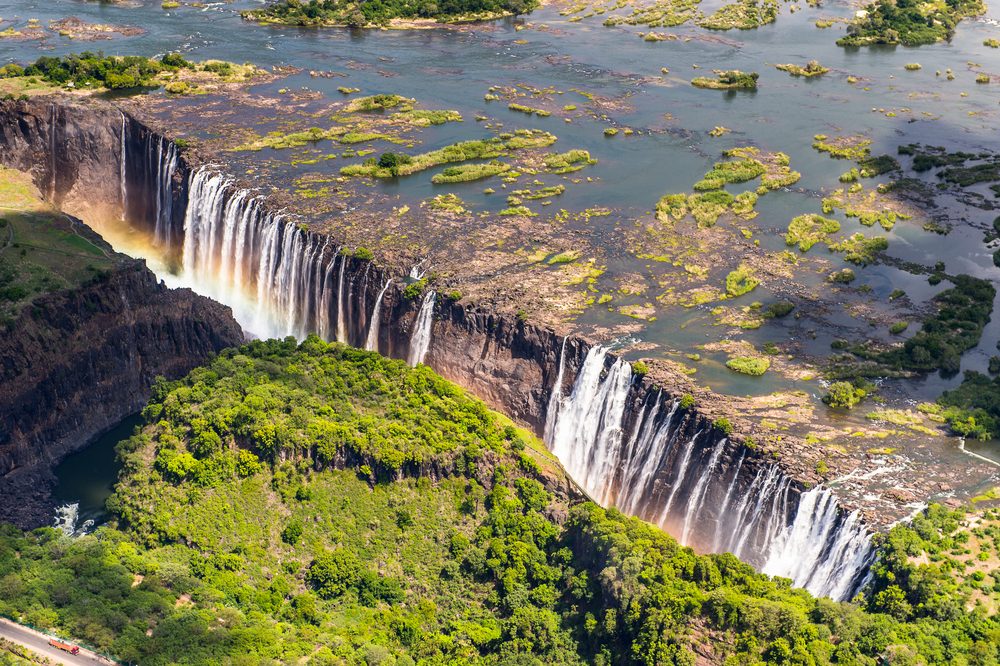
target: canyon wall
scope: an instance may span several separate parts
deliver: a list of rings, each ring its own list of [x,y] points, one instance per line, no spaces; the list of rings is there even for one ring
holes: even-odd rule
[[[507,314],[486,311],[433,292],[407,294],[405,287],[420,273],[418,267],[387,269],[338,245],[333,237],[310,232],[307,220],[269,208],[265,197],[217,168],[194,165],[141,122],[101,108],[90,127],[79,107],[48,114],[57,129],[44,131],[46,112],[38,101],[23,110],[27,130],[14,136],[11,146],[0,146],[0,159],[18,165],[17,156],[63,150],[62,132],[91,133],[93,137],[67,136],[65,151],[80,145],[102,146],[109,155],[104,161],[104,190],[92,198],[119,210],[117,217],[151,238],[158,251],[175,259],[180,273],[196,289],[234,307],[239,321],[256,336],[302,336],[311,333],[413,362],[421,361],[542,436],[576,482],[595,500],[656,523],[683,542],[704,551],[731,551],[770,574],[786,576],[817,594],[847,598],[861,585],[872,556],[869,533],[856,515],[840,508],[831,490],[807,487],[784,473],[780,465],[699,415],[693,405],[633,374],[629,363],[581,338],[565,338]],[[77,192],[97,165],[88,156],[84,167],[36,169],[39,186],[49,185],[67,205],[79,205]]]

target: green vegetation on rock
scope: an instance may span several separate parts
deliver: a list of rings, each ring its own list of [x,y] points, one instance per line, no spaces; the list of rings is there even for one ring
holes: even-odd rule
[[[715,70],[716,78],[702,77],[696,77],[691,82],[695,87],[713,89],[723,89],[727,90],[736,89],[756,90],[759,74],[755,72],[743,72],[739,70]]]
[[[823,66],[816,60],[811,60],[804,66],[793,64],[778,64],[774,66],[779,70],[785,71],[793,76],[810,78],[820,76],[830,71],[829,68]]]
[[[698,25],[704,28],[715,30],[726,30],[733,29],[748,30],[772,23],[776,20],[778,13],[778,0],[736,0],[738,1],[723,5],[710,15],[698,20]]]
[[[556,136],[540,130],[518,130],[514,133],[486,139],[458,142],[437,150],[411,156],[407,155],[400,155],[393,165],[383,164],[381,159],[369,158],[365,163],[341,167],[340,174],[348,176],[369,176],[377,178],[386,178],[408,175],[443,164],[501,157],[514,150],[547,147],[556,141]]]
[[[805,214],[794,217],[789,224],[785,237],[786,244],[791,246],[798,245],[800,251],[807,252],[815,243],[824,241],[830,235],[840,230],[840,225],[838,221],[813,214]]]
[[[851,382],[843,381],[840,381],[831,383],[827,392],[823,397],[823,402],[833,408],[850,409],[857,405],[867,394],[866,390],[854,386]]]
[[[727,368],[741,374],[753,376],[761,376],[770,368],[771,360],[765,357],[752,357],[739,356],[729,359],[726,363]]]
[[[965,275],[953,277],[954,287],[941,292],[933,298],[939,310],[923,322],[921,330],[905,342],[902,347],[882,353],[879,360],[898,369],[926,372],[940,370],[946,373],[954,373],[959,370],[961,355],[978,344],[984,327],[990,318],[996,291],[990,281]]]

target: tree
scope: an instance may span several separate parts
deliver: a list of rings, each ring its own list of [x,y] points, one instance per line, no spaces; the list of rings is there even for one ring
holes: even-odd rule
[[[823,398],[823,402],[832,408],[843,409],[850,409],[857,405],[866,395],[866,391],[860,388],[855,387],[852,383],[845,381],[830,384],[827,394]]]
[[[306,581],[322,598],[334,598],[342,595],[357,582],[362,569],[361,563],[353,552],[340,548],[331,552],[321,555],[312,561],[306,574]]]

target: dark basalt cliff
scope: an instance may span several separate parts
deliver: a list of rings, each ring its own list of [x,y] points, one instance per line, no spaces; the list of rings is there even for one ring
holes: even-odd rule
[[[28,528],[51,521],[52,466],[67,454],[79,449],[125,417],[143,408],[155,377],[179,378],[215,352],[243,342],[243,333],[228,308],[187,290],[167,289],[140,261],[124,260],[120,267],[77,289],[44,295],[23,309],[13,326],[0,332],[0,518]]]

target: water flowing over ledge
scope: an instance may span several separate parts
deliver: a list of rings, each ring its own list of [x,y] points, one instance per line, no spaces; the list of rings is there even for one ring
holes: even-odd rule
[[[263,196],[212,165],[191,167],[174,145],[130,117],[122,128],[117,113],[107,118],[113,126],[88,128],[121,158],[105,165],[105,189],[88,195],[102,197],[110,209],[123,209],[129,225],[148,236],[154,254],[163,259],[164,276],[230,305],[243,326],[258,336],[317,335],[416,363],[424,362],[490,404],[539,432],[581,488],[596,501],[657,524],[684,543],[704,552],[732,552],[768,574],[785,576],[816,594],[848,599],[860,587],[873,557],[870,535],[857,513],[844,511],[830,488],[807,488],[784,472],[780,465],[720,430],[673,394],[635,375],[627,362],[579,338],[565,338],[509,316],[470,307],[428,291],[408,299],[402,269],[387,273],[366,258],[353,256],[329,236],[310,231],[302,219],[271,208]],[[55,160],[36,177],[57,202],[74,193],[82,179]],[[51,128],[39,121],[32,147],[67,152],[58,126],[75,121],[62,110],[51,112]],[[3,155],[8,163],[18,164],[18,153]]]
[[[627,362],[612,357],[606,349],[594,345],[588,351],[569,394],[563,397],[561,382],[556,383],[553,403],[557,412],[546,433],[546,442],[574,479],[596,501],[657,524],[683,543],[704,552],[731,552],[766,573],[789,578],[814,594],[846,600],[861,588],[874,556],[870,534],[857,513],[843,511],[830,488],[816,487],[807,491],[772,462],[764,461],[744,445],[733,442],[720,430],[683,407],[663,390],[638,385]]]

